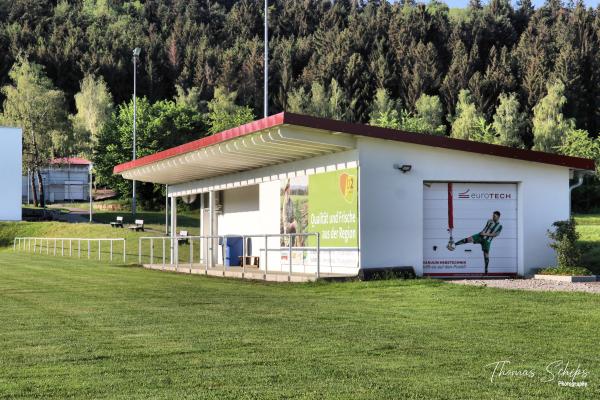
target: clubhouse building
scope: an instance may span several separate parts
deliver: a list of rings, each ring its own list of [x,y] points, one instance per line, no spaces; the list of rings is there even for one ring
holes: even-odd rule
[[[296,274],[356,275],[362,270],[410,266],[419,276],[508,276],[532,274],[536,269],[555,265],[555,253],[548,245],[547,231],[554,221],[568,219],[570,214],[570,189],[582,176],[596,167],[591,160],[338,121],[284,112],[116,166],[113,171],[127,179],[168,185],[168,195],[171,200],[171,232],[169,264],[179,264],[181,232],[177,228],[177,200],[189,202],[199,197],[201,206],[196,261],[189,260],[190,269],[207,270],[225,265],[251,267],[257,271],[278,271]],[[485,230],[491,220],[494,235],[468,239]],[[495,210],[500,214],[493,220]]]

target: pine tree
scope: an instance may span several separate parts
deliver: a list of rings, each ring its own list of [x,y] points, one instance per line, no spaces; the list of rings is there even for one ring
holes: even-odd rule
[[[345,98],[348,102],[344,102],[346,106],[351,105],[344,110],[343,119],[359,122],[365,122],[368,118],[368,103],[371,96],[369,77],[367,67],[359,53],[354,53],[350,58],[344,72],[344,79],[343,84],[345,91]]]
[[[438,91],[440,83],[440,76],[438,62],[438,56],[435,48],[432,42],[426,43],[418,42],[411,52],[412,65],[404,67],[402,74],[402,80],[404,88],[404,103],[408,108],[412,110],[419,96],[424,93],[434,93]]]
[[[392,65],[390,58],[390,53],[387,49],[385,43],[387,42],[382,38],[375,42],[374,50],[371,53],[369,67],[375,86],[379,88],[389,87],[392,83],[393,76]]]
[[[465,45],[459,36],[458,31],[454,31],[452,38],[452,61],[446,74],[440,91],[446,104],[447,104],[452,115],[454,112],[454,107],[458,100],[458,94],[461,89],[466,89],[472,74],[472,70],[469,61],[468,53]]]
[[[490,61],[483,75],[478,72],[474,75],[469,83],[469,88],[479,109],[487,119],[491,118],[494,111],[494,106],[497,102],[499,95],[504,92],[509,92],[515,89],[516,83],[512,69],[512,63],[508,50],[505,46],[499,51],[492,47],[489,57]]]
[[[536,22],[531,23],[521,37],[515,52],[517,63],[520,71],[522,96],[526,101],[525,105],[530,110],[544,95],[546,83],[550,77],[551,71],[552,47],[551,49],[552,35],[548,28],[545,24]]]

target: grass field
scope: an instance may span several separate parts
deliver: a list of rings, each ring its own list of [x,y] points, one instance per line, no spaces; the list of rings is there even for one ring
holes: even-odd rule
[[[172,274],[94,262],[17,254],[4,250],[0,254],[0,398],[212,398],[216,399],[299,398],[457,399],[510,398],[599,398],[600,362],[594,350],[598,339],[600,296],[585,294],[516,292],[454,285],[429,280],[307,284],[269,284]],[[557,381],[541,382],[548,364],[558,360],[569,361],[569,368],[587,369],[588,388],[559,388]],[[535,378],[498,376],[491,382],[492,367],[487,364],[510,359],[512,368],[534,370]]]
[[[581,237],[580,239],[583,246],[582,266],[586,267],[596,274],[600,275],[600,215],[577,215],[576,220],[578,225],[577,229]]]
[[[296,284],[272,284],[164,273],[119,264],[14,252],[8,248],[0,249],[0,398],[113,398],[312,399],[316,398],[357,399],[475,399],[600,398],[600,360],[597,355],[600,295],[580,293],[538,293],[456,285],[430,280]],[[10,245],[12,236],[93,236],[123,235],[135,242],[140,234],[103,225],[48,223],[0,223],[0,246]],[[579,229],[588,248],[587,257],[600,248],[600,217],[579,216]],[[556,374],[568,362],[567,371],[586,370],[587,376],[574,379],[587,382],[587,388],[559,387],[558,380],[569,381],[570,377]],[[507,367],[521,376],[497,376],[491,381],[493,363],[505,360],[512,362]],[[530,371],[534,377],[522,376],[524,370]]]
[[[0,222],[0,246],[13,246],[13,237],[22,237],[67,238],[123,238],[127,240],[126,257],[126,263],[138,263],[138,238],[143,237],[160,237],[165,236],[164,214],[157,212],[148,212],[138,213],[139,217],[145,220],[145,232],[136,232],[126,228],[112,228],[109,223],[116,220],[116,216],[125,214],[114,212],[98,212],[94,217],[96,223],[92,224],[84,223],[75,224],[59,222],[24,222],[12,223]],[[199,235],[198,219],[194,219],[192,215],[186,214],[178,217],[178,231],[187,230],[190,235]],[[189,245],[180,245],[180,262],[187,262],[189,258]],[[78,243],[71,243],[58,241],[57,245],[60,253],[60,247],[64,246],[67,254],[69,245],[73,246],[73,254],[77,254]],[[150,242],[144,240],[142,262],[150,262],[149,255]],[[114,244],[114,260],[122,260],[122,246]],[[54,242],[43,243],[42,253],[53,253]],[[106,242],[101,249],[103,261],[109,259],[109,246]],[[91,259],[98,259],[98,250],[97,243],[91,243]],[[155,253],[158,258],[162,251],[161,242],[157,241],[155,245]],[[83,258],[87,257],[87,243],[82,242]],[[195,251],[198,250],[198,242],[195,242]],[[45,247],[49,245],[49,250]]]

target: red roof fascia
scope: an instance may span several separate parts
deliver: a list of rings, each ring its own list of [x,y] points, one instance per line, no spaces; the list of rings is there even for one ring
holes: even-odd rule
[[[362,124],[352,123],[286,112],[282,112],[265,118],[178,146],[118,165],[113,168],[115,174],[131,169],[207,147],[235,138],[280,125],[286,124],[345,133],[375,138],[455,150],[555,165],[584,170],[595,170],[595,164],[593,160],[522,149],[518,149],[502,146],[419,133],[414,133]]]
[[[258,120],[209,136],[178,146],[118,165],[114,167],[114,173],[117,174],[127,170],[143,166],[155,162],[200,149],[242,136],[283,124],[284,117],[284,113],[280,113]]]
[[[51,164],[55,165],[57,164],[61,164],[82,165],[89,165],[92,163],[88,160],[80,157],[64,157],[62,158],[56,158],[52,160],[51,159]]]

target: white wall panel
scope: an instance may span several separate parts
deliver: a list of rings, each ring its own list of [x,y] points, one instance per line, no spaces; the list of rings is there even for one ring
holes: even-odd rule
[[[0,185],[2,189],[2,195],[0,195],[0,220],[5,221],[19,221],[22,217],[21,205],[22,195],[22,132],[20,128],[10,128],[0,127],[0,172]]]
[[[425,230],[435,229],[433,218],[447,219],[447,214],[440,209],[431,214],[432,203],[423,199],[423,182],[485,182],[501,184],[517,184],[516,216],[512,207],[503,212],[504,227],[503,235],[492,242],[492,249],[500,248],[507,236],[517,236],[517,254],[518,274],[530,274],[535,269],[555,264],[555,253],[549,247],[546,232],[554,221],[567,219],[569,215],[569,169],[564,167],[405,143],[365,138],[359,138],[358,143],[360,170],[360,208],[361,268],[401,266],[413,266],[418,274],[422,274],[424,247],[429,244],[424,242]],[[489,216],[493,204],[489,206],[476,206],[471,209],[473,221],[465,221],[464,230],[457,227],[454,237],[475,233]],[[396,163],[412,165],[412,170],[404,174],[393,167]],[[423,223],[425,212],[430,213],[432,221]],[[518,221],[514,224],[506,222],[517,217]]]

